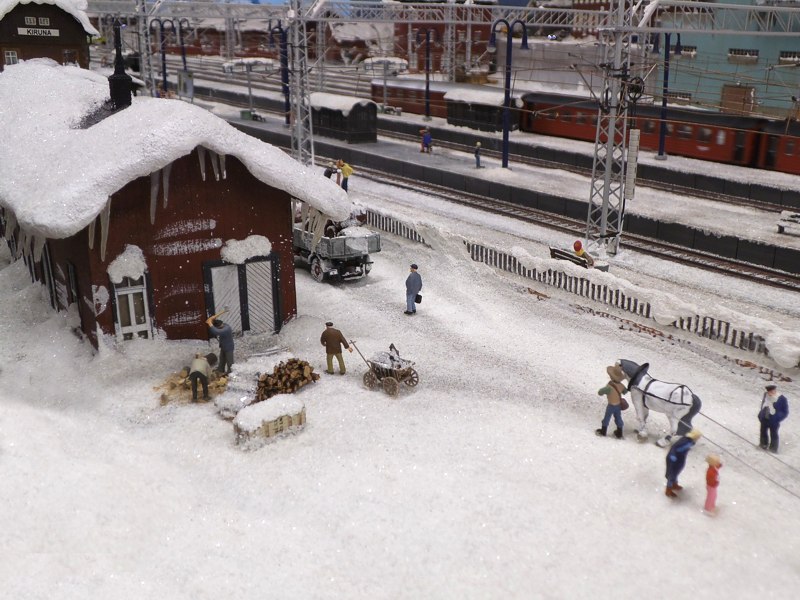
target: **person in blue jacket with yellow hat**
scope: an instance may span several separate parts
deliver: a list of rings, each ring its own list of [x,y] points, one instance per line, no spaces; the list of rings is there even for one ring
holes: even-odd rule
[[[678,482],[678,478],[680,474],[685,466],[688,453],[702,435],[700,431],[696,429],[692,429],[672,444],[666,458],[666,477],[667,481],[665,495],[671,498],[677,497],[676,492],[683,489]]]

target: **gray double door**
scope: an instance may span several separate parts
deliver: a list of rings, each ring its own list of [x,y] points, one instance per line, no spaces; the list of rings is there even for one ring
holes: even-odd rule
[[[225,314],[222,318],[237,334],[246,331],[253,333],[275,333],[280,329],[277,260],[273,257],[249,259],[245,264],[207,263],[203,266],[206,303],[209,314],[215,314],[225,310]]]

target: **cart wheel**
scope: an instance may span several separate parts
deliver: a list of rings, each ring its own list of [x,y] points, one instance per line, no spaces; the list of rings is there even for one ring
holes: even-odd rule
[[[324,279],[325,274],[322,268],[321,262],[319,258],[315,256],[311,261],[310,266],[310,270],[312,278],[316,281],[321,283]]]
[[[391,396],[397,396],[399,391],[399,384],[397,380],[393,377],[385,377],[382,382],[384,391]]]
[[[371,371],[369,371],[364,374],[363,378],[363,382],[366,387],[371,390],[376,387],[378,381],[376,375]]]
[[[403,381],[407,386],[412,387],[416,386],[419,381],[418,373],[414,369],[410,369],[408,376]]]

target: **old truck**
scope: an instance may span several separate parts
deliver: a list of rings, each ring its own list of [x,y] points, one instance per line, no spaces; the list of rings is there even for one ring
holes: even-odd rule
[[[304,230],[300,224],[296,223],[293,229],[293,246],[295,258],[303,261],[309,265],[311,274],[316,281],[357,279],[366,276],[373,265],[369,255],[381,251],[380,234],[355,224],[344,227],[333,224],[326,227],[326,235],[320,238],[316,245],[313,244],[314,236],[311,231]]]

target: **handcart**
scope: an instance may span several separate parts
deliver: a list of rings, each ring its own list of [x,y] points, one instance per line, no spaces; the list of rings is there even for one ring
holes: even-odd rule
[[[350,341],[369,368],[363,377],[363,383],[370,390],[375,389],[380,383],[386,393],[392,396],[398,396],[401,382],[412,388],[417,385],[419,381],[418,373],[413,367],[415,362],[400,358],[399,353],[394,345],[390,343],[389,352],[382,351],[377,353],[368,361],[357,347],[354,341]]]

